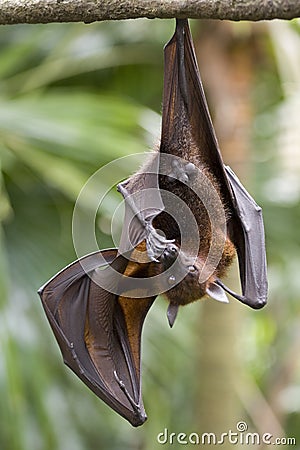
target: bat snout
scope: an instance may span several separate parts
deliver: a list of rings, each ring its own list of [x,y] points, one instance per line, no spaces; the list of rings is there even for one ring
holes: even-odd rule
[[[165,270],[171,267],[175,261],[178,256],[179,252],[179,251],[178,247],[174,244],[173,245],[172,243],[167,245],[161,256],[161,260],[163,264]]]

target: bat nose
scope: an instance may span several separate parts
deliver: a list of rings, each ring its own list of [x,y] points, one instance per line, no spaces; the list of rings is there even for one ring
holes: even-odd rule
[[[173,264],[178,255],[178,249],[176,245],[172,244],[167,246],[162,255],[162,259],[163,259],[166,266],[168,268]]]

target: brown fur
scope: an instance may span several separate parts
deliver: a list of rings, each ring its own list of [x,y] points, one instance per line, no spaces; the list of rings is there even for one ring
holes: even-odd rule
[[[188,249],[186,257],[197,252],[198,256],[194,264],[195,269],[192,273],[188,273],[182,281],[168,291],[165,295],[169,301],[181,305],[189,303],[205,296],[207,287],[218,277],[223,277],[235,256],[235,247],[222,228],[222,219],[229,220],[229,207],[221,192],[222,187],[216,176],[208,169],[208,161],[203,162],[198,148],[190,143],[186,135],[180,152],[172,150],[175,155],[180,153],[180,157],[188,162],[192,162],[208,180],[208,183],[204,182],[202,176],[197,173],[191,177],[188,185],[166,175],[159,175],[159,186],[165,210],[155,217],[153,224],[156,229],[162,230],[167,239],[174,239],[176,247],[180,248],[183,239]],[[202,199],[207,198],[209,203],[212,196],[210,191],[211,186],[219,198],[222,205],[221,211],[217,208],[213,210],[214,220],[221,225],[215,231],[218,242],[225,242],[221,259],[212,274],[205,282],[199,284],[199,275],[204,265],[209,252],[212,240],[212,233],[211,220],[203,202],[194,191],[200,192]],[[140,253],[137,259],[139,264],[133,263],[128,264],[125,274],[129,276],[148,277],[156,275],[164,270],[162,264],[150,263]],[[144,178],[139,175],[146,173],[157,153],[155,151],[138,173],[130,178],[129,183],[137,189],[143,189]],[[200,240],[194,234],[187,211],[183,205],[187,206],[195,220]],[[182,234],[174,218],[167,212],[171,210],[176,213],[182,226]],[[146,252],[146,246],[144,242],[139,245],[138,251]],[[170,198],[163,191],[171,192],[179,201]],[[170,167],[161,167],[163,173],[170,174]],[[178,150],[178,142],[175,146]]]

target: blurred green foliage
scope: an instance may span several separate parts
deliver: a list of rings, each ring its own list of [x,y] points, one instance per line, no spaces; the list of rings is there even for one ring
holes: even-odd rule
[[[170,430],[190,432],[196,429],[192,409],[197,381],[193,360],[198,345],[195,337],[201,305],[195,304],[182,311],[174,333],[166,326],[165,303],[158,300],[147,318],[143,346],[143,389],[145,406],[150,419],[142,428],[135,430],[100,401],[62,364],[59,351],[46,320],[36,293],[41,284],[76,257],[73,247],[71,229],[73,207],[81,188],[93,172],[113,159],[132,153],[145,151],[158,141],[163,69],[162,45],[171,37],[174,22],[137,20],[115,23],[1,27],[0,32],[0,267],[0,450],[53,450],[148,449],[159,448],[155,437],[167,426]],[[290,376],[282,389],[279,409],[288,435],[297,436],[299,442],[300,401],[295,401],[295,396],[300,399],[300,369],[282,365],[293,348],[292,362],[299,357],[299,294],[300,288],[299,185],[290,186],[290,180],[300,179],[300,169],[292,160],[299,157],[299,141],[293,142],[297,134],[290,117],[299,117],[300,77],[287,80],[280,70],[280,57],[276,49],[275,29],[266,39],[268,59],[259,69],[253,91],[253,101],[257,112],[253,127],[253,138],[256,198],[264,206],[270,278],[270,307],[259,314],[247,314],[240,345],[248,348],[240,357],[254,381],[268,397],[271,375],[288,367]],[[295,22],[281,30],[292,38],[291,67],[300,45],[299,26]],[[110,247],[112,242],[99,220],[97,233],[100,248]],[[111,193],[111,210],[98,213],[100,218],[110,214],[119,200],[118,193]],[[129,175],[134,168],[119,165],[120,179]],[[283,133],[290,133],[291,140],[282,141]],[[289,101],[298,98],[292,111]],[[286,81],[294,88],[285,92]],[[109,186],[109,180],[103,180],[103,184]],[[286,164],[286,158],[291,158],[290,165]]]

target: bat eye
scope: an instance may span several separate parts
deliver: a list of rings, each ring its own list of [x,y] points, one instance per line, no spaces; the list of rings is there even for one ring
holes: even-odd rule
[[[173,275],[171,275],[168,279],[169,286],[170,285],[174,285],[176,281],[176,277]]]
[[[168,247],[168,249],[169,253],[173,256],[176,256],[178,254],[178,250],[176,246],[174,245],[172,245]]]

